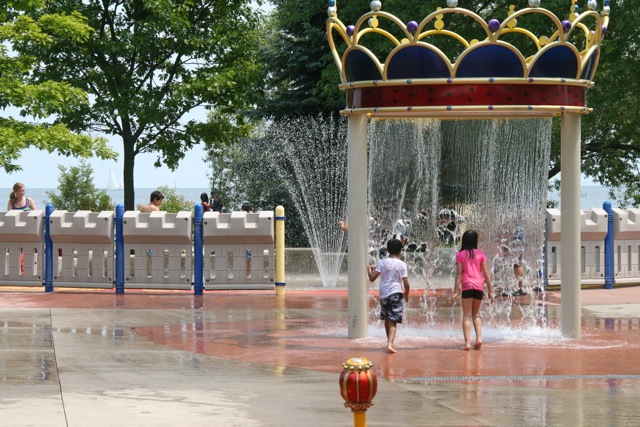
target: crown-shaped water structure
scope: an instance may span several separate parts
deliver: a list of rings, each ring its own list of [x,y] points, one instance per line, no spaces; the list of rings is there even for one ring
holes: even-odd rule
[[[560,18],[550,11],[540,7],[540,0],[528,0],[529,7],[519,10],[512,6],[502,15],[486,20],[474,12],[457,6],[457,0],[447,0],[447,8],[439,8],[420,21],[404,22],[392,14],[382,11],[382,2],[375,0],[370,3],[370,9],[352,25],[346,25],[338,18],[335,0],[329,0],[326,28],[329,44],[342,80],[340,89],[346,92],[347,104],[342,114],[363,113],[372,116],[437,116],[443,118],[486,116],[554,116],[564,111],[587,113],[591,111],[586,104],[586,91],[592,84],[600,54],[600,48],[609,20],[609,0],[604,0],[602,11],[598,13],[596,0],[588,0],[586,11],[581,13],[576,0],[572,0],[566,17]],[[382,60],[373,52],[380,52],[384,43],[374,37],[380,37],[391,47]],[[530,23],[548,33],[537,35],[518,22]]]

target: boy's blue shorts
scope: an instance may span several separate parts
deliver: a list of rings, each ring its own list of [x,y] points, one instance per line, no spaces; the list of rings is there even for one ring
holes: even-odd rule
[[[380,314],[380,319],[383,320],[388,319],[396,323],[402,323],[404,309],[404,305],[403,292],[392,294],[380,300],[381,309]]]

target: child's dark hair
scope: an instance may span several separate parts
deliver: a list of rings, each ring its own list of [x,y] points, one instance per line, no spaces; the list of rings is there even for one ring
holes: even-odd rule
[[[465,250],[469,250],[469,258],[474,259],[474,249],[477,249],[478,241],[478,235],[476,231],[472,230],[468,230],[464,232],[462,238],[461,247],[460,251]]]
[[[400,255],[402,248],[402,243],[400,240],[396,239],[392,239],[387,242],[387,249],[390,255]]]
[[[202,192],[200,196],[201,202],[207,203],[209,202],[209,198],[207,194],[207,193]]]
[[[155,190],[157,191],[153,191],[150,195],[150,202],[154,202],[156,200],[164,200],[165,197],[164,196],[161,191]]]

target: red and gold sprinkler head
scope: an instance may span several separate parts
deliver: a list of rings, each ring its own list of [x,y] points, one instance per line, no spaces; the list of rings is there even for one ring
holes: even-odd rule
[[[352,358],[343,363],[343,371],[340,376],[339,381],[341,394],[345,402],[345,407],[349,407],[355,412],[365,412],[369,407],[373,405],[372,401],[375,396],[377,389],[377,379],[375,374],[371,369],[374,363],[361,356],[360,358]]]

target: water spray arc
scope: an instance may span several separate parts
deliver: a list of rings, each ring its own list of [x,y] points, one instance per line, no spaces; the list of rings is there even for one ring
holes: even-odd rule
[[[585,12],[581,12],[576,0],[572,0],[563,18],[542,7],[540,0],[530,0],[528,8],[517,10],[512,6],[500,16],[486,20],[474,12],[457,6],[457,0],[448,0],[445,8],[439,8],[420,21],[404,22],[392,14],[382,11],[382,2],[375,0],[370,3],[370,10],[352,24],[345,24],[339,19],[335,0],[329,0],[326,30],[330,48],[341,76],[341,89],[346,93],[346,107],[341,113],[349,117],[348,135],[349,251],[349,338],[359,338],[367,336],[366,313],[366,290],[367,210],[361,208],[368,202],[361,196],[367,193],[366,165],[362,164],[362,155],[367,149],[368,118],[408,118],[431,117],[443,119],[547,118],[560,115],[562,122],[561,154],[562,160],[562,217],[575,219],[562,232],[562,252],[576,255],[563,260],[562,281],[562,331],[565,336],[578,339],[581,334],[580,315],[579,200],[580,190],[580,135],[581,115],[591,112],[586,103],[586,90],[592,86],[600,54],[600,47],[609,22],[609,1],[605,0],[602,10],[598,13],[596,0],[589,0]],[[528,15],[536,15],[547,21],[549,33],[536,35],[534,31],[519,26],[518,18],[525,22]],[[392,48],[381,61],[365,44],[376,37],[391,41]],[[449,53],[443,39],[455,40],[464,48],[460,51]],[[512,37],[523,37],[528,43],[528,51],[521,50],[511,42]],[[451,22],[464,23],[465,34],[456,33],[448,28]]]

